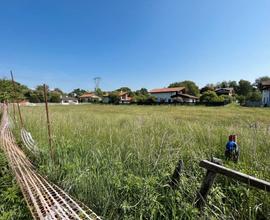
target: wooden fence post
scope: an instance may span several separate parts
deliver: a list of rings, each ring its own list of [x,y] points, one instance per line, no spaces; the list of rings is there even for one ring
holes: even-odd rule
[[[16,101],[19,115],[21,128],[23,127],[23,122],[21,113],[19,104],[18,99]],[[14,98],[15,100],[16,88],[15,83],[12,71],[10,71],[12,81],[14,93]],[[15,107],[13,102],[14,114],[14,119],[15,117]]]
[[[51,130],[49,115],[48,104],[47,95],[47,91],[45,83],[43,86],[44,91],[45,107],[46,111],[47,125],[48,133],[49,143],[50,149],[51,159],[54,160],[54,151],[52,145]]]
[[[209,170],[208,169],[201,185],[200,191],[197,194],[196,203],[195,201],[195,205],[200,211],[203,208],[207,199],[207,196],[211,188],[214,183],[217,173]],[[213,158],[210,160],[213,162],[221,165],[222,163],[221,159]]]
[[[176,188],[178,185],[180,177],[180,175],[184,167],[184,163],[183,160],[179,160],[176,167],[175,168],[174,172],[171,178],[171,182],[170,180],[169,184],[171,187],[172,188]]]

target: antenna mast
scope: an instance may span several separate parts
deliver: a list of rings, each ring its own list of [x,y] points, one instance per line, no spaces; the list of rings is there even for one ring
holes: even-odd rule
[[[99,86],[101,79],[101,77],[95,77],[94,79],[95,87],[95,92],[96,92],[98,88],[99,90]]]

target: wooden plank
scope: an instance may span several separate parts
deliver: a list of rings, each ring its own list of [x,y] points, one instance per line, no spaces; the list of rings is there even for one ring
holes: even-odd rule
[[[210,171],[221,174],[247,184],[254,187],[270,192],[270,182],[265,181],[243,173],[225,167],[214,163],[207,160],[202,160],[199,165],[204,168]]]

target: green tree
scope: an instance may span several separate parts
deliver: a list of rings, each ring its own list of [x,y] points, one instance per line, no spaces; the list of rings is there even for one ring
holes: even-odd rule
[[[215,102],[220,102],[224,101],[224,99],[221,95],[220,97],[213,91],[208,91],[204,92],[200,98],[200,101],[204,103]]]
[[[171,83],[168,87],[168,88],[181,87],[185,87],[185,92],[188,94],[195,96],[199,96],[200,94],[199,88],[195,83],[195,82],[187,80],[186,81]]]
[[[102,97],[103,93],[101,89],[99,88],[97,88],[95,92],[97,96]]]
[[[246,100],[251,101],[261,101],[262,99],[262,95],[260,91],[256,90],[251,92],[247,95]]]
[[[132,92],[132,90],[128,87],[122,87],[118,89],[115,91],[119,91],[120,93],[120,91],[125,92]]]
[[[36,87],[35,92],[37,96],[40,101],[41,102],[45,102],[44,93],[44,85],[39,85],[37,86]],[[50,96],[49,87],[48,85],[45,85],[45,88],[47,92],[47,100],[50,100]]]
[[[52,91],[59,93],[60,95],[64,95],[64,93],[61,89],[57,88],[56,88]]]
[[[149,94],[147,89],[146,88],[142,88],[139,90],[135,91],[133,99],[133,101],[139,104],[143,104],[147,103],[150,96],[150,94]]]
[[[50,91],[50,100],[49,101],[53,103],[60,103],[61,101],[61,95],[62,97],[61,93],[60,93],[56,91],[52,91],[51,93]]]
[[[257,88],[258,89],[261,91],[262,91],[262,82],[265,81],[269,81],[270,79],[270,77],[268,76],[262,76],[264,77],[260,77],[256,79],[254,84]]]
[[[25,96],[26,96],[29,101],[29,102],[34,103],[40,103],[41,102],[39,98],[38,93],[35,91],[29,90],[29,92],[27,92]]]
[[[83,89],[77,88],[78,89],[74,89],[72,92],[68,93],[68,96],[73,97],[78,97],[82,95],[87,92],[87,91]]]
[[[124,92],[128,92],[128,95],[132,97],[135,95],[129,87],[122,87],[118,89],[115,91],[122,92],[120,91]]]
[[[234,99],[232,96],[228,95],[221,95],[220,97],[224,99],[224,101],[228,103],[232,103]]]
[[[235,81],[229,81],[228,83],[228,87],[231,88],[233,88],[235,92],[238,90],[238,83]]]
[[[236,99],[241,105],[245,103],[246,97],[242,95],[236,95]]]
[[[214,91],[215,90],[215,86],[212,84],[207,84],[207,85],[201,88],[200,91],[201,94],[207,91]]]
[[[225,81],[223,81],[216,84],[217,89],[218,88],[228,88],[229,86],[229,82]]]
[[[145,88],[141,88],[141,89],[136,91],[135,94],[136,95],[140,95],[149,96],[148,90]]]
[[[15,92],[14,89],[13,84],[11,80],[4,79],[0,79],[0,100],[1,102],[6,99],[7,99],[10,101],[21,100],[25,99],[25,95],[29,90],[26,86],[19,84],[21,83],[15,82]]]
[[[109,93],[109,103],[115,104],[119,104],[120,100],[119,93],[118,91],[114,91],[114,92]]]
[[[238,95],[247,96],[253,89],[253,88],[250,82],[246,80],[241,79],[238,84],[239,84],[237,92]]]

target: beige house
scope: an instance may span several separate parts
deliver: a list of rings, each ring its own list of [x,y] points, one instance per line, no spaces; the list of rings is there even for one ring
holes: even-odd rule
[[[79,100],[82,102],[100,102],[102,99],[98,96],[93,93],[87,92],[89,93],[84,93],[83,95],[79,96]]]

